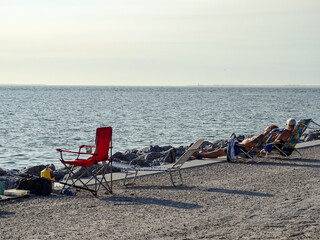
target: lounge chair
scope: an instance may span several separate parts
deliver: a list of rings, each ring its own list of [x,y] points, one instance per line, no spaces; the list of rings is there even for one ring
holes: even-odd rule
[[[299,142],[302,135],[305,131],[307,128],[311,128],[309,125],[312,123],[318,126],[319,127],[320,125],[315,122],[311,119],[301,119],[296,125],[291,134],[290,140],[287,142],[282,144],[273,142],[274,143],[270,143],[273,147],[273,148],[278,150],[280,153],[280,154],[284,156],[288,159],[290,159],[289,157],[295,150],[300,156],[300,158],[302,158],[302,154],[295,148],[296,144]]]
[[[261,140],[257,145],[257,146],[253,148],[248,151],[243,150],[245,149],[240,148],[239,151],[247,158],[251,159],[252,161],[259,162],[256,158],[255,156],[259,156],[261,150],[266,148],[270,142],[274,140],[279,133],[279,129],[277,128],[275,129],[274,129],[265,136]],[[232,161],[236,156],[232,153],[229,152],[233,149],[234,144],[236,144],[234,140],[230,140],[229,142],[228,140],[227,151],[227,159],[228,161]],[[240,155],[239,158],[241,159],[244,157]],[[271,148],[267,149],[269,150],[270,149],[271,151]]]
[[[69,173],[68,177],[65,182],[66,184],[62,191],[64,191],[70,181],[72,182],[70,187],[74,187],[78,189],[82,189],[86,190],[90,192],[94,195],[97,195],[98,190],[102,187],[108,192],[112,193],[112,127],[102,127],[96,129],[96,137],[95,141],[96,145],[94,146],[80,145],[78,152],[68,151],[69,150],[56,149],[60,154],[60,160],[64,165],[67,169]],[[65,160],[62,153],[68,153],[77,155],[75,160],[71,161]],[[77,177],[73,177],[76,175],[75,168],[78,167],[82,167],[86,170]],[[105,177],[106,169],[109,167],[111,174],[111,179],[109,184]],[[85,174],[86,175],[92,176],[88,179],[84,179]],[[95,149],[94,153],[91,153],[92,149]],[[92,188],[92,182],[94,182],[94,188]],[[82,152],[84,148],[87,152]]]
[[[117,162],[114,161],[113,166],[113,167],[122,169],[126,174],[124,180],[124,185],[132,184],[135,182],[137,175],[139,171],[152,171],[165,172],[169,172],[171,182],[175,187],[179,185],[179,186],[183,185],[183,181],[181,173],[181,168],[184,164],[201,145],[205,139],[201,139],[188,148],[188,149],[173,165],[169,166],[161,166],[147,167],[143,167],[136,165],[128,164]],[[178,174],[179,179],[178,184],[174,179],[173,172],[177,172]],[[133,180],[129,183],[127,183],[128,177],[130,175],[134,175]]]

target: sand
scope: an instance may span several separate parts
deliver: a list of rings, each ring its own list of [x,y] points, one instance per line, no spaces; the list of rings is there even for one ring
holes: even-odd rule
[[[0,203],[0,213],[1,239],[320,239],[320,146],[302,150],[303,159],[284,160],[274,157],[259,163],[246,162],[236,163],[221,162],[207,166],[183,170],[184,187],[174,188],[171,184],[167,173],[143,177],[138,179],[135,186],[125,187],[118,183],[114,184],[114,194],[96,197],[82,192],[74,196],[69,196],[54,194],[49,197],[32,196],[28,199]]]

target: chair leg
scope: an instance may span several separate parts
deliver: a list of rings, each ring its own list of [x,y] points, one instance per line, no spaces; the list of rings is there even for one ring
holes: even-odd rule
[[[281,150],[283,149],[281,149],[275,145],[274,147],[283,155],[289,160],[291,160],[289,156],[283,151]]]
[[[136,179],[138,172],[139,171],[135,170],[134,169],[135,173],[130,173],[129,170],[126,170],[126,174],[124,180],[124,186],[133,185]],[[131,174],[135,174],[132,181],[128,183],[127,184],[128,177],[129,175],[133,175]]]
[[[110,161],[107,165],[104,161],[102,165],[103,166],[97,166],[99,167],[94,170],[93,170],[91,179],[87,182],[90,182],[90,180],[94,179],[95,183],[94,185],[95,187],[95,191],[97,192],[99,191],[102,186],[107,192],[112,193],[112,172],[111,173],[111,175],[110,186],[106,178],[106,171],[109,165],[109,168],[111,164]],[[98,175],[101,175],[101,178],[99,179]],[[111,169],[110,171],[112,171],[112,167]]]
[[[109,166],[110,168],[110,193],[112,193],[113,188],[113,184],[112,173],[113,175],[112,160],[111,163],[110,161],[108,165],[111,165]]]
[[[298,151],[295,147],[294,150],[295,151],[300,155],[300,159],[303,157],[300,151]]]
[[[110,160],[107,165],[104,161],[101,166],[97,165],[98,167],[93,170],[90,173],[88,168],[87,167],[83,168],[86,170],[80,176],[75,179],[71,177],[75,175],[74,170],[75,166],[69,166],[65,164],[64,164],[68,171],[68,177],[65,184],[62,182],[60,183],[64,184],[63,188],[62,188],[61,192],[62,194],[67,187],[69,187],[67,188],[73,187],[79,190],[80,189],[90,191],[95,197],[100,189],[102,187],[108,192],[112,193],[112,164]],[[111,179],[110,186],[106,178],[106,170],[109,166],[110,167],[111,175]],[[88,176],[92,176],[88,179],[81,179],[84,175],[86,172]],[[76,185],[78,182],[81,183],[81,187]],[[68,181],[71,181],[71,184],[68,184]],[[101,179],[100,177],[99,175],[101,175]],[[91,182],[94,181],[93,183]]]
[[[80,189],[89,191],[94,195],[96,196],[97,191],[91,189],[87,186],[89,182],[92,179],[90,179],[86,182],[85,182],[81,179],[85,173],[88,173],[88,169],[86,167],[85,171],[87,171],[83,173],[75,179],[71,177],[75,175],[74,170],[75,166],[72,166],[70,167],[65,164],[64,164],[68,171],[68,177],[65,182],[60,182],[64,185],[60,192],[61,193],[63,193],[64,192],[66,188],[74,188],[79,190]],[[76,183],[79,182],[80,182],[82,186],[77,186]],[[69,184],[68,185],[68,181],[70,181],[73,183]]]
[[[240,148],[240,151],[243,153],[253,161],[255,162],[259,162],[257,161],[256,161],[254,157],[249,154],[249,153],[245,151]]]
[[[168,169],[169,175],[170,173],[170,179],[174,187],[181,186],[183,185],[183,181],[182,176],[180,169],[180,167],[179,167],[175,169]],[[179,181],[180,179],[180,184],[178,184],[174,181],[173,172],[176,171],[178,172]]]

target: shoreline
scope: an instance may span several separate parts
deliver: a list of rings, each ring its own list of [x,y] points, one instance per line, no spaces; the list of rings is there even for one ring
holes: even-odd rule
[[[90,239],[222,239],[319,239],[318,234],[320,230],[320,182],[319,178],[320,158],[320,146],[301,149],[304,158],[288,160],[273,157],[258,163],[247,162],[233,163],[222,162],[201,167],[186,169],[182,170],[185,186],[174,188],[171,184],[167,174],[160,174],[145,176],[138,178],[135,185],[130,187],[123,187],[119,181],[114,184],[114,194],[95,197],[80,191],[76,196],[54,195],[47,197],[33,196],[29,199],[12,201],[0,204],[0,211],[2,234],[3,239]],[[299,157],[295,152],[293,157]]]

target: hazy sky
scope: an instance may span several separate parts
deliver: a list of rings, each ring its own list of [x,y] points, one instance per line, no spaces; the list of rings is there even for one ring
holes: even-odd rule
[[[173,85],[254,84],[260,85],[271,84],[297,84],[320,85],[320,0],[129,0],[0,0],[0,84],[101,85],[146,85],[169,86]]]

